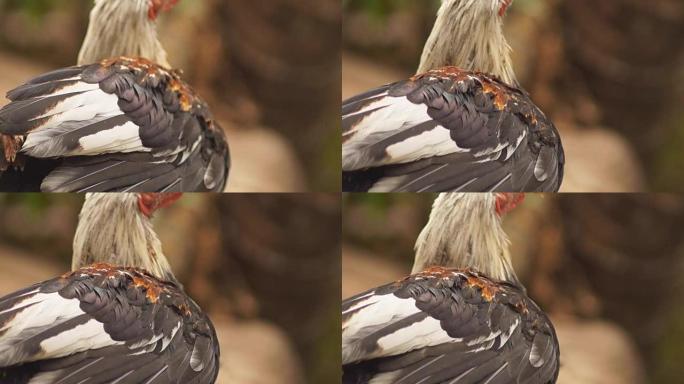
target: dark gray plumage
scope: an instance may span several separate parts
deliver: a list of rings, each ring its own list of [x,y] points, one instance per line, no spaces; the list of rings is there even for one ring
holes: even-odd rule
[[[516,383],[547,384],[556,382],[559,366],[559,346],[553,326],[542,310],[518,287],[511,284],[493,281],[470,270],[458,270],[436,267],[396,282],[360,294],[342,302],[343,340],[343,384],[364,384],[374,380],[385,383],[420,384],[455,383]]]
[[[184,384],[188,383],[207,384],[214,383],[218,374],[219,347],[213,325],[206,315],[176,284],[159,280],[141,270],[97,264],[33,286],[0,299],[0,327],[30,327],[30,324],[13,324],[13,320],[32,307],[42,306],[45,316],[58,308],[49,308],[56,300],[55,295],[67,300],[79,300],[80,315],[69,314],[67,306],[63,310],[68,319],[39,329],[39,333],[16,344],[17,340],[6,340],[0,331],[0,357],[5,358],[3,348],[21,349],[24,363],[0,367],[0,382],[8,384],[24,384],[37,377],[50,378],[48,382],[64,384],[91,383],[129,383]],[[99,339],[109,340],[106,346],[77,351],[84,346],[77,341],[67,347],[74,351],[61,357],[45,359],[41,354],[47,340],[94,320],[101,324],[106,335],[95,336]],[[39,325],[40,319],[31,319]],[[37,301],[29,305],[23,303]]]
[[[460,191],[469,192],[495,191],[514,192],[557,191],[561,184],[565,159],[559,135],[555,127],[523,92],[481,73],[464,71],[454,67],[447,67],[376,89],[343,102],[342,111],[343,141],[343,190],[351,192],[366,191],[374,188],[379,191]]]
[[[11,102],[0,110],[0,135],[6,140],[18,140],[21,144],[17,157],[0,149],[1,164],[8,163],[0,168],[0,191],[33,189],[39,184],[41,190],[54,192],[123,191],[161,192],[170,191],[222,191],[227,181],[230,164],[229,148],[224,132],[212,116],[207,106],[176,73],[143,59],[120,57],[92,65],[62,69],[43,75],[8,93]]]

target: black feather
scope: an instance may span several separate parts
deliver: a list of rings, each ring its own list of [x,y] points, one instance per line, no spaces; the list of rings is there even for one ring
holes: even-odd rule
[[[363,119],[376,113],[379,109],[357,113],[364,107],[383,98],[388,99],[386,104],[410,102],[427,106],[427,116],[422,115],[397,123],[397,127],[384,127],[375,134],[370,126],[371,133],[343,150],[358,151],[352,168],[343,171],[343,190],[351,192],[367,191],[386,178],[404,176],[395,191],[417,192],[422,191],[438,192],[458,190],[465,185],[464,191],[479,192],[494,189],[498,191],[557,191],[563,179],[564,153],[557,130],[525,93],[479,73],[468,72],[453,68],[446,68],[372,90],[343,102],[342,124],[345,143],[354,139],[355,132],[352,128],[363,123]],[[437,126],[448,129],[455,155],[421,153],[421,157],[408,160],[384,156],[389,146],[419,135]],[[529,170],[529,164],[540,164],[549,177],[538,177]],[[515,148],[514,155],[507,158],[510,148]]]
[[[86,268],[75,272],[68,276],[54,279],[0,299],[0,307],[16,301],[18,297],[36,289],[47,292],[55,292],[67,299],[76,299],[80,301],[83,314],[54,326],[27,340],[23,340],[23,347],[27,357],[40,355],[40,342],[93,319],[102,323],[105,331],[114,340],[124,341],[126,345],[114,345],[83,351],[52,359],[32,361],[14,367],[0,367],[0,378],[2,383],[26,383],[40,374],[50,374],[53,381],[64,384],[93,383],[110,383],[116,381],[123,383],[149,383],[183,384],[193,382],[200,384],[211,384],[215,382],[218,371],[219,350],[213,325],[195,303],[175,284],[161,281],[140,270],[120,267],[108,267],[109,269],[96,271]],[[199,347],[197,370],[189,369],[191,352]],[[155,300],[148,299],[147,288],[153,286],[161,292]]]
[[[418,274],[397,282],[380,287],[343,301],[343,323],[351,321],[356,313],[363,311],[364,307],[357,308],[365,299],[379,307],[383,301],[371,300],[373,296],[391,294],[408,301],[405,305],[413,305],[421,311],[408,315],[397,315],[386,324],[369,324],[367,328],[357,323],[355,327],[362,327],[358,334],[346,335],[350,340],[342,345],[362,345],[361,351],[355,350],[356,359],[343,365],[343,384],[365,384],[378,377],[404,384],[437,384],[455,382],[468,384],[524,382],[538,384],[554,383],[558,374],[559,345],[553,326],[544,313],[526,295],[523,290],[511,284],[492,281],[472,271],[442,269],[443,272]],[[438,326],[454,340],[425,346],[425,339],[417,340],[414,348],[402,353],[391,354],[380,347],[378,340],[384,336],[396,335],[398,331],[411,327],[428,317],[438,320]],[[483,295],[481,285],[495,286],[493,297]],[[369,306],[366,311],[382,311],[383,308]],[[531,357],[533,349],[540,357]],[[352,305],[356,309],[350,313]]]

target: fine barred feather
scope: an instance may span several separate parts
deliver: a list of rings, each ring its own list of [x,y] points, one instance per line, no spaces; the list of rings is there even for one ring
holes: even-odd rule
[[[27,171],[39,174],[42,191],[58,192],[97,191],[222,191],[227,180],[230,163],[228,145],[222,129],[214,120],[206,105],[175,73],[144,59],[121,57],[95,64],[59,70],[43,75],[7,94],[12,102],[0,110],[0,135],[6,138],[20,137],[23,143],[17,153],[22,163],[10,168],[6,173]],[[43,172],[30,169],[36,162],[31,159],[51,160],[53,165]],[[2,183],[17,179],[0,173],[0,189],[9,189],[13,187]]]
[[[342,306],[342,338],[343,384],[381,383],[424,384],[452,383],[515,383],[548,384],[556,382],[559,366],[559,350],[554,328],[544,313],[516,286],[490,280],[473,271],[435,267],[397,282],[374,289],[343,301]]]

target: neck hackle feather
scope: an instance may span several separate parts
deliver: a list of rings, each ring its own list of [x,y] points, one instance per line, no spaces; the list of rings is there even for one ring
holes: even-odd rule
[[[513,269],[509,249],[509,240],[501,225],[501,219],[496,210],[496,195],[488,194],[441,193],[434,202],[428,222],[418,237],[415,247],[416,254],[412,273],[417,273],[431,266],[462,269],[470,268],[497,280],[520,284]]]
[[[148,0],[96,0],[95,5],[91,12],[87,33],[78,57],[78,65],[87,65],[117,56],[142,57],[167,68],[171,67],[167,58],[167,54],[158,38],[156,27],[156,22],[149,19],[149,9],[150,5]]]
[[[447,66],[455,66],[468,71],[477,71],[496,76],[508,84],[517,85],[516,77],[512,66],[511,51],[503,32],[503,17],[499,15],[498,1],[484,0],[443,0],[431,33],[425,45],[417,73],[422,73],[435,69]]]
[[[96,263],[107,263],[119,266],[140,268],[163,280],[176,281],[162,249],[161,243],[152,226],[151,220],[138,209],[138,195],[121,193],[115,194],[101,193],[87,194],[79,217],[79,221],[73,244],[72,270]]]

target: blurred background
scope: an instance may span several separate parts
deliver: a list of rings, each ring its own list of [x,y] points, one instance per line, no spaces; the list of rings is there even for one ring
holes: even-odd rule
[[[233,159],[228,189],[235,192],[324,191],[338,191],[340,183],[339,103],[340,99],[340,5],[338,0],[204,0],[200,1],[182,1],[170,12],[160,16],[160,38],[168,52],[170,64],[183,70],[185,78],[209,104],[213,113],[227,130]],[[93,0],[0,0],[0,95],[37,75],[56,68],[74,65],[84,36]],[[0,105],[7,103],[2,96]]]
[[[270,384],[339,383],[341,361],[339,344],[340,324],[340,199],[338,195],[314,194],[303,195],[187,194],[177,203],[156,213],[154,224],[172,268],[190,296],[210,315],[219,335],[221,350],[221,367],[217,384]],[[30,285],[62,274],[69,270],[72,242],[83,197],[75,194],[0,194],[0,275],[0,297]]]
[[[684,191],[684,66],[684,2],[680,0],[515,0],[505,19],[506,35],[513,49],[514,67],[520,81],[537,105],[551,117],[561,132],[567,160],[566,174],[561,191],[608,192],[631,191]],[[440,0],[343,0],[343,37],[342,94],[346,98],[380,85],[403,79],[415,73],[423,46],[434,21]]]
[[[504,228],[510,237],[514,268],[531,296],[551,317],[560,339],[561,361],[559,384],[636,384],[681,382],[684,372],[684,303],[682,299],[684,276],[684,196],[662,194],[580,194],[542,195],[528,194],[525,201],[504,218]],[[348,194],[343,197],[342,297],[346,298],[369,289],[409,275],[413,261],[413,246],[420,231],[427,221],[434,194],[404,194],[382,195]]]

